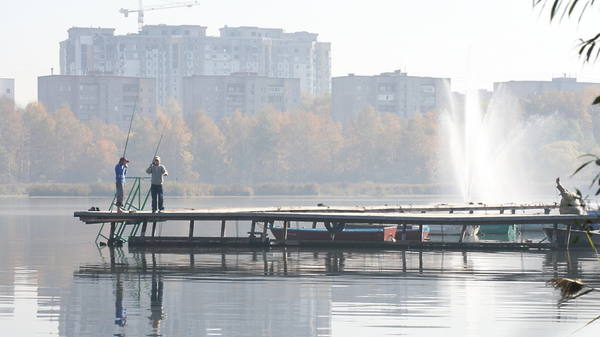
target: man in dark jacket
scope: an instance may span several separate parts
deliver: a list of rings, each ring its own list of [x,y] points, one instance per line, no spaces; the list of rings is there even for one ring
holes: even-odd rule
[[[163,199],[163,190],[162,185],[164,180],[163,177],[169,175],[164,165],[160,164],[160,156],[155,156],[151,164],[146,171],[147,174],[151,174],[151,186],[152,206],[152,210],[153,214],[158,209],[160,213],[164,210]]]
[[[115,205],[117,206],[117,212],[121,213],[123,211],[124,187],[128,164],[127,163],[129,162],[125,157],[121,157],[118,163],[115,167],[116,185],[116,201]]]

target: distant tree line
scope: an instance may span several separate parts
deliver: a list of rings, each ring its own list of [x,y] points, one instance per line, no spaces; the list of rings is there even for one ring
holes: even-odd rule
[[[305,101],[300,109],[284,112],[266,108],[253,115],[233,113],[215,121],[200,111],[184,117],[176,104],[170,104],[159,110],[155,122],[135,116],[127,153],[130,163],[129,175],[143,175],[152,158],[161,133],[165,135],[158,153],[171,174],[169,179],[180,182],[222,184],[247,184],[289,182],[312,182],[319,183],[368,181],[378,183],[411,184],[440,183],[440,171],[447,171],[449,166],[438,158],[448,142],[440,137],[438,116],[435,112],[424,113],[408,119],[391,114],[381,114],[369,108],[349,122],[342,124],[332,120],[327,97]],[[127,131],[98,121],[81,121],[66,107],[48,112],[40,103],[32,103],[23,108],[6,99],[0,99],[0,183],[67,182],[79,183],[112,181],[114,166],[122,153]],[[555,122],[545,138],[539,140],[530,151],[538,169],[545,168],[545,173],[552,175],[572,172],[572,166],[564,167],[567,160],[575,166],[577,155],[589,152],[600,152],[600,115],[589,106],[589,94],[550,93],[521,100],[521,105],[526,114],[532,116],[552,115]]]
[[[165,133],[158,153],[169,170],[172,179],[182,182],[200,182],[222,184],[246,184],[270,182],[337,182],[342,181],[429,182],[435,174],[436,118],[433,114],[424,114],[409,120],[393,115],[381,115],[372,110],[366,111],[355,120],[345,125],[333,121],[330,115],[328,98],[309,100],[298,110],[283,112],[267,108],[254,115],[234,113],[215,121],[200,111],[184,117],[177,105],[171,104],[159,111],[155,122],[135,116],[127,152],[130,163],[129,175],[142,175],[151,160],[160,137]],[[50,113],[40,103],[32,103],[23,108],[18,107],[11,101],[4,99],[0,101],[0,183],[59,182],[92,182],[113,180],[113,167],[122,153],[127,132],[115,126],[96,121],[80,121],[66,106]]]

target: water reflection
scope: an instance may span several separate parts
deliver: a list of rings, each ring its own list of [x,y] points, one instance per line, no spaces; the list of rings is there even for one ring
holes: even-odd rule
[[[590,294],[558,307],[560,293],[544,285],[548,279],[558,276],[580,278],[593,287],[600,287],[600,263],[591,251],[553,252],[504,252],[329,250],[190,250],[178,251],[158,250],[146,251],[101,249],[101,256],[92,243],[98,227],[82,225],[72,218],[72,209],[86,209],[100,201],[80,199],[9,199],[0,204],[0,234],[4,239],[0,251],[0,333],[9,336],[216,336],[376,336],[395,335],[428,336],[567,336],[600,313],[600,294]],[[312,198],[304,201],[271,199],[248,201],[248,206],[273,205],[283,203],[313,205],[323,201]],[[182,200],[178,207],[196,207],[217,201],[203,200]],[[387,200],[362,202],[349,198],[345,204],[384,204]],[[596,334],[597,322],[575,335]],[[221,204],[238,205],[240,200],[222,199]],[[326,203],[343,204],[335,200]]]
[[[5,332],[19,332],[15,335],[29,336],[46,335],[58,335],[58,322],[56,318],[56,313],[58,309],[57,301],[52,297],[46,295],[40,285],[39,272],[36,270],[18,267],[14,269],[13,289],[8,289],[4,286],[0,286],[0,331]]]
[[[152,273],[152,280],[150,300],[150,308],[151,314],[149,317],[153,329],[155,329],[155,335],[159,335],[160,322],[166,317],[163,310],[163,283],[161,275],[156,273]]]
[[[434,330],[445,329],[451,335],[476,335],[491,318],[496,326],[534,326],[556,322],[559,330],[572,331],[564,322],[582,322],[594,312],[600,313],[600,307],[593,299],[578,299],[577,306],[557,307],[558,296],[552,289],[545,287],[545,282],[555,274],[584,277],[592,283],[599,280],[597,263],[594,256],[584,252],[578,252],[576,258],[564,252],[531,252],[493,253],[445,252],[276,249],[271,251],[259,250],[203,249],[169,251],[135,250],[127,252],[117,248],[103,250],[111,257],[104,263],[82,265],[74,272],[75,288],[89,300],[100,304],[110,296],[114,301],[114,317],[92,325],[102,332],[97,334],[85,330],[67,331],[67,335],[116,335],[177,336],[183,331],[195,331],[197,335],[221,335],[254,336],[258,335],[323,336],[352,334],[354,329],[365,333],[386,335],[391,334],[430,335]],[[93,320],[104,316],[103,304],[93,308],[85,308],[79,321]],[[542,336],[547,329],[543,327],[528,334]],[[112,285],[112,297],[104,290],[106,285]],[[484,313],[490,317],[480,317]]]

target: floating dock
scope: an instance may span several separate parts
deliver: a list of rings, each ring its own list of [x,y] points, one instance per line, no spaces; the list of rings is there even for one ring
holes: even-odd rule
[[[479,225],[518,224],[526,226],[531,224],[564,225],[568,228],[583,224],[600,223],[600,215],[577,215],[551,214],[551,210],[557,208],[557,204],[493,205],[471,204],[469,205],[443,205],[418,207],[406,206],[333,207],[327,206],[305,207],[286,207],[172,210],[160,213],[141,211],[122,213],[102,211],[77,211],[73,215],[86,224],[102,224],[101,230],[98,236],[106,238],[109,245],[119,245],[127,241],[129,246],[158,247],[223,246],[306,246],[329,247],[364,247],[388,249],[485,249],[498,250],[531,249],[548,249],[557,247],[551,243],[537,242],[463,242],[464,232],[467,225]],[[458,225],[463,227],[463,233],[458,242],[432,242],[410,241],[402,239],[394,242],[340,241],[306,241],[288,240],[286,234],[282,240],[273,240],[268,238],[268,228],[277,222],[282,222],[282,228],[287,232],[291,222],[304,223],[315,228],[319,223],[331,228],[331,224],[358,224],[365,226],[397,225],[399,233],[409,225],[414,226]],[[189,231],[187,236],[156,236],[156,224],[174,222],[189,222]],[[220,236],[210,237],[199,237],[194,235],[194,228],[202,223],[219,221],[221,225]],[[251,225],[247,237],[225,237],[227,222],[242,221]],[[110,233],[106,236],[101,234],[104,224],[110,224]]]

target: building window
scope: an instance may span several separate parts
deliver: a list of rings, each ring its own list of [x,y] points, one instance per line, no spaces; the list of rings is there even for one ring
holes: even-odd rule
[[[279,93],[283,93],[283,87],[274,86],[270,86],[269,88],[268,86],[268,92],[274,94]],[[264,93],[264,88],[263,91]]]
[[[422,85],[421,88],[424,93],[435,93],[435,87],[432,85]]]
[[[244,90],[244,86],[240,84],[229,84],[231,85],[227,85],[227,91],[230,92],[243,92]]]
[[[376,96],[379,101],[394,101],[395,98],[394,95],[390,94],[380,94]]]
[[[422,102],[422,106],[433,107],[437,104],[436,103],[435,97],[425,97]]]
[[[378,88],[380,92],[388,92],[395,91],[396,88],[395,85],[391,84],[379,84]]]
[[[124,84],[123,87],[123,91],[128,92],[136,92],[140,89],[139,88],[138,84],[134,84],[128,83],[130,84]]]

